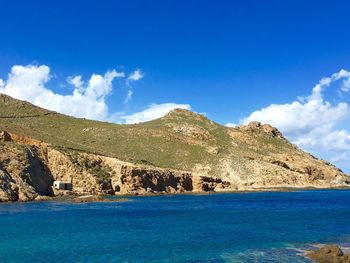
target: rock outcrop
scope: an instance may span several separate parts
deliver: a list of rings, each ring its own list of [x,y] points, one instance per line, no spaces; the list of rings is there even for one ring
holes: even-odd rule
[[[311,251],[307,253],[307,257],[317,263],[350,263],[350,254],[344,254],[340,247],[336,245],[327,245],[315,251]]]
[[[53,178],[45,163],[44,158],[42,154],[36,146],[25,146],[12,142],[0,144],[1,151],[0,154],[0,201],[12,201],[21,200],[25,201],[34,199],[39,195],[54,195],[51,186],[53,182]]]

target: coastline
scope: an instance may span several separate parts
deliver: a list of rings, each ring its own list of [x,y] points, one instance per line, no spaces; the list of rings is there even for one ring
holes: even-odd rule
[[[86,203],[109,202],[125,202],[130,201],[130,198],[135,197],[149,197],[166,196],[189,195],[197,196],[204,195],[236,194],[264,193],[273,192],[290,192],[313,191],[340,190],[350,190],[350,186],[341,186],[339,187],[277,187],[265,188],[251,189],[223,191],[214,191],[192,192],[191,191],[185,192],[177,192],[173,193],[161,192],[154,193],[136,194],[127,194],[105,195],[79,195],[72,193],[67,193],[63,195],[51,196],[39,196],[33,200],[29,200],[27,201],[23,200],[0,202],[0,204],[26,203],[30,202],[61,201],[75,203]]]

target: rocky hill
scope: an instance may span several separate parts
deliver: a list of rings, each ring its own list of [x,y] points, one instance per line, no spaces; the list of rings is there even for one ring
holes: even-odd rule
[[[176,109],[159,119],[144,123],[132,125],[121,125],[75,118],[49,111],[4,95],[0,95],[0,201],[31,200],[61,194],[52,188],[53,180],[73,181],[73,192],[77,194],[139,194],[253,190],[290,187],[296,188],[313,187],[319,188],[338,187],[347,187],[350,183],[349,177],[330,163],[315,158],[287,141],[279,131],[267,124],[263,125],[257,122],[235,128],[229,128],[218,124],[201,115],[186,110]]]

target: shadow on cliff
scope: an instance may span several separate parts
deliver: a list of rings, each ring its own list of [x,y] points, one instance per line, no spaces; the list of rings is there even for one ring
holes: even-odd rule
[[[54,196],[54,193],[52,187],[54,179],[52,174],[47,165],[43,162],[42,158],[48,158],[44,151],[37,148],[32,147],[27,149],[27,156],[29,161],[29,165],[27,168],[27,174],[26,181],[29,185],[33,187],[36,192],[40,195],[50,196]]]

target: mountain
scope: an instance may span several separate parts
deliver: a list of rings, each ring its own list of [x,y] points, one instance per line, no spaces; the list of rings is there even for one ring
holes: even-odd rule
[[[270,125],[253,122],[247,125],[231,128],[220,125],[199,114],[181,109],[176,109],[159,119],[143,123],[130,125],[122,125],[76,118],[64,115],[37,107],[27,102],[17,100],[5,95],[0,95],[0,201],[32,200],[64,193],[51,188],[54,180],[73,182],[73,192],[77,194],[138,194],[253,190],[290,187],[297,188],[314,187],[318,188],[347,187],[350,183],[349,177],[338,168],[303,151],[286,140],[278,130]]]

